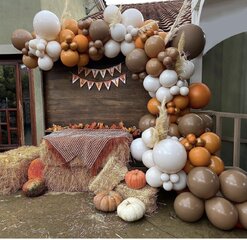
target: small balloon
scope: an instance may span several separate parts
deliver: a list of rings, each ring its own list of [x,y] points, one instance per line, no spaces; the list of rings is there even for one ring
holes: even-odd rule
[[[149,168],[146,173],[146,182],[152,187],[158,187],[162,186],[163,182],[161,180],[161,176],[162,172],[156,167],[155,166],[150,168]]]
[[[160,36],[156,35],[149,37],[145,43],[145,44],[144,48],[147,55],[148,56],[151,58],[156,58],[160,52],[165,50],[165,45],[164,41]]]
[[[168,102],[172,100],[173,99],[173,95],[170,93],[170,89],[169,88],[161,87],[157,90],[156,95],[156,99],[157,97],[158,101],[162,102],[165,98],[165,102]]]
[[[147,151],[148,150],[150,149],[147,147],[146,146],[142,139],[143,138],[138,138],[134,140],[133,140],[130,146],[130,150],[133,158],[138,161],[142,161],[142,157],[143,153]]]
[[[38,58],[38,65],[41,70],[48,71],[52,69],[53,65],[53,61],[48,55],[44,55],[44,57],[42,58]]]
[[[38,58],[36,57],[32,57],[24,55],[23,54],[22,60],[23,64],[27,67],[31,69],[34,68],[36,68],[38,65]]]
[[[147,115],[143,115],[140,119],[138,125],[138,126],[141,131],[143,131],[149,128],[150,127],[154,127],[155,125],[156,119],[153,115],[149,114],[145,114]]]
[[[147,151],[143,153],[142,157],[142,161],[144,165],[148,168],[154,167],[155,165],[153,159],[152,152],[154,151],[150,150],[147,150]]]

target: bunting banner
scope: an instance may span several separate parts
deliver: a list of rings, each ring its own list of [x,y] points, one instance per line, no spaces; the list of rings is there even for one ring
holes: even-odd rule
[[[94,84],[99,92],[101,90],[104,85],[107,90],[110,90],[112,83],[117,87],[119,87],[119,83],[120,81],[124,84],[126,84],[126,74],[123,74],[113,79],[112,79],[105,81],[100,81],[88,80],[80,77],[74,74],[72,76],[72,81],[73,85],[77,80],[79,80],[81,88],[86,85],[89,91],[90,90],[93,88]]]
[[[105,78],[105,76],[107,72],[112,76],[114,75],[115,71],[119,72],[120,74],[122,71],[122,65],[121,63],[117,65],[109,68],[101,69],[92,69],[84,67],[78,67],[78,74],[82,74],[80,73],[84,72],[84,76],[87,77],[91,72],[93,76],[93,79],[94,77],[95,79],[100,72],[101,77],[104,78]]]

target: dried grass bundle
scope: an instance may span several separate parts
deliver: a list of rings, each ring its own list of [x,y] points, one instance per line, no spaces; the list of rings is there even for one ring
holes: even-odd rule
[[[146,213],[150,214],[154,212],[157,208],[157,202],[156,204],[158,189],[156,188],[154,188],[148,185],[147,184],[144,188],[137,190],[129,188],[125,183],[120,183],[114,190],[121,194],[124,199],[128,198],[129,197],[135,197],[141,200],[146,206]]]
[[[5,195],[15,192],[21,188],[23,184],[27,181],[27,174],[28,168],[32,160],[39,157],[40,155],[40,147],[32,146],[23,146],[16,149],[5,152],[2,154],[0,154],[0,194]]]

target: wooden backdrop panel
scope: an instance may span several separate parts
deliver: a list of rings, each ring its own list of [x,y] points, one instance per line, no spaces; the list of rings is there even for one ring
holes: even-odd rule
[[[119,87],[117,87],[112,83],[109,92],[103,84],[101,91],[97,90],[95,85],[90,91],[85,84],[81,89],[78,81],[72,84],[71,80],[72,76],[72,70],[75,74],[77,69],[66,68],[61,63],[57,63],[51,71],[45,72],[43,77],[44,81],[45,116],[46,128],[52,126],[52,124],[68,125],[70,123],[91,123],[92,121],[103,122],[107,124],[117,123],[122,120],[126,126],[138,126],[138,122],[141,116],[148,113],[146,105],[150,97],[143,87],[142,81],[138,80],[131,80],[131,74],[123,63],[122,65],[122,72],[121,74],[126,73],[126,85],[119,81]],[[116,71],[112,78],[107,72],[105,79],[108,80],[121,75]],[[101,81],[103,80],[99,73],[95,81]],[[91,74],[86,77],[87,80],[95,80]],[[84,72],[79,75],[85,79]]]

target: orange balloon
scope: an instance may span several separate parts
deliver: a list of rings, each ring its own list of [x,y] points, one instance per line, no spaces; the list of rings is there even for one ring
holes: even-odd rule
[[[211,154],[209,152],[206,148],[202,147],[195,147],[191,149],[189,153],[189,159],[192,165],[195,166],[208,166],[210,163]]]
[[[60,55],[61,60],[64,65],[70,67],[72,67],[78,64],[79,60],[79,55],[77,51],[73,51],[69,49],[69,50],[66,51],[64,50],[63,49]]]
[[[222,159],[215,155],[212,155],[210,161],[210,165],[208,167],[212,170],[218,175],[220,175],[224,170],[224,163]]]
[[[59,39],[60,43],[64,42],[65,40],[67,43],[67,40],[72,40],[69,42],[73,42],[72,41],[75,36],[75,35],[72,31],[68,29],[63,29],[65,30],[61,30],[59,34]]]
[[[78,50],[79,53],[83,53],[87,51],[89,46],[88,38],[86,36],[82,35],[76,35],[73,40],[73,42],[76,42],[78,46],[77,50]]]
[[[167,35],[167,32],[158,32],[158,35],[163,39],[165,39]]]
[[[151,98],[148,102],[147,107],[148,110],[151,114],[156,115],[160,112],[159,111],[158,106],[159,106],[161,105],[159,101],[155,98]]]
[[[150,26],[153,31],[158,31],[159,27],[156,21],[151,19],[147,20],[146,20],[143,25],[143,26],[148,25]]]
[[[64,29],[68,29],[72,31],[75,35],[78,34],[78,24],[76,20],[74,19],[70,19],[70,18],[68,19],[64,19],[62,25],[62,30]]]
[[[170,114],[172,115],[169,115],[169,122],[172,123],[176,123],[177,119],[178,119],[178,115],[174,114]]]
[[[81,67],[86,66],[89,62],[89,55],[87,54],[81,54],[79,55],[79,59],[78,66]]]
[[[135,47],[138,48],[144,49],[144,44],[141,38],[138,36],[135,40]]]
[[[187,96],[178,95],[174,97],[173,102],[175,103],[176,107],[182,110],[186,108],[189,104],[189,97]]]
[[[195,167],[191,164],[190,160],[187,160],[187,161],[183,169],[183,171],[187,174]]]
[[[23,64],[28,68],[33,69],[31,68],[36,68],[38,65],[38,58],[36,56],[32,57],[24,55],[23,54],[22,60]]]
[[[216,134],[212,132],[208,132],[204,133],[199,137],[204,140],[206,144],[205,143],[205,147],[211,154],[215,154],[221,147],[221,141],[220,137]]]
[[[190,107],[195,109],[199,109],[204,107],[209,103],[211,96],[211,92],[209,88],[205,84],[201,83],[194,83],[189,86],[189,92],[188,96],[189,96]]]

